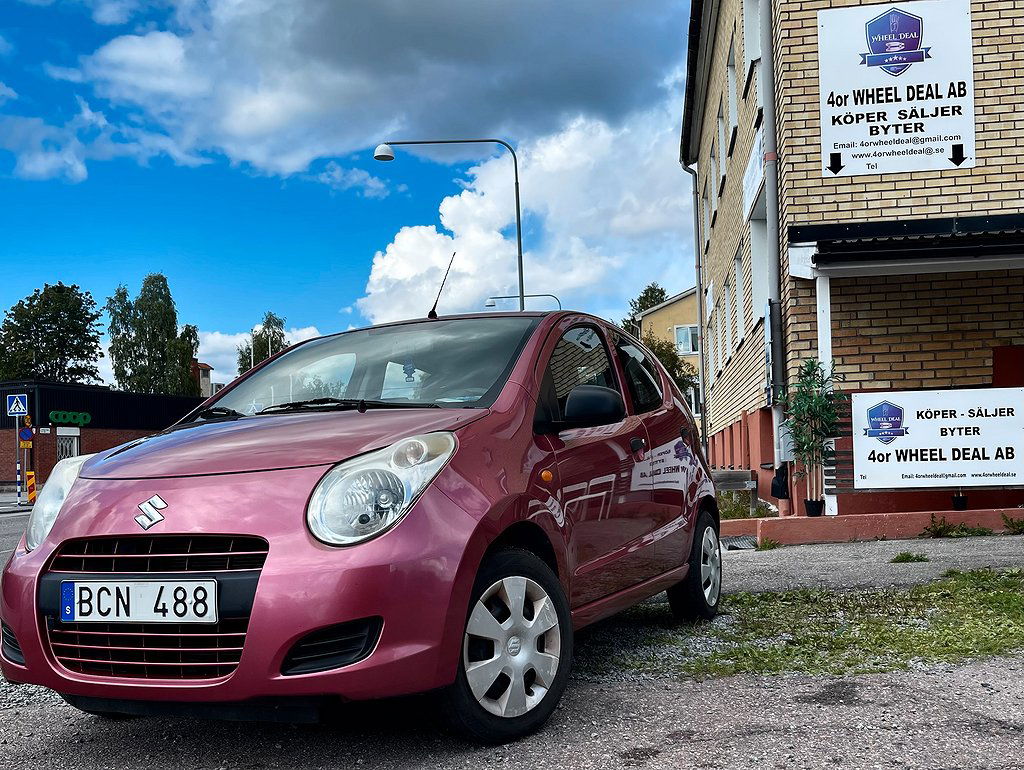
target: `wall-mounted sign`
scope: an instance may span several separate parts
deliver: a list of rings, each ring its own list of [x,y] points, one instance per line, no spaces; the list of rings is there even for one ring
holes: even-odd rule
[[[987,389],[855,393],[852,398],[854,465],[854,487],[858,489],[1005,486],[1024,485],[1024,388],[989,388]]]
[[[52,423],[59,424],[70,424],[80,426],[84,426],[91,422],[91,414],[87,412],[72,412],[68,411],[54,410],[49,413],[49,418]]]
[[[822,175],[827,177],[975,167],[975,127],[972,37],[969,0],[921,0],[886,5],[864,5],[818,11],[818,52]]]

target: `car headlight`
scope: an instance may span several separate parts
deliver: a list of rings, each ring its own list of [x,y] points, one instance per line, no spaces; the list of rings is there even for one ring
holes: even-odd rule
[[[350,545],[361,542],[382,533],[401,520],[455,451],[456,441],[453,433],[437,432],[404,439],[389,446],[341,463],[333,468],[322,478],[313,492],[307,510],[307,523],[313,535],[323,542],[334,545]]]
[[[79,475],[83,464],[94,455],[90,454],[68,458],[60,461],[55,465],[37,498],[29,519],[26,535],[26,548],[30,551],[36,548],[48,536],[66,498]]]

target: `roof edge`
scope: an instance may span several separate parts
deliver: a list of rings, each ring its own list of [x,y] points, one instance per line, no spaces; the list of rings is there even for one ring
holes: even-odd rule
[[[637,317],[642,318],[658,310],[668,306],[692,294],[696,294],[696,286],[691,288],[666,299],[665,301],[643,311],[638,313]]]

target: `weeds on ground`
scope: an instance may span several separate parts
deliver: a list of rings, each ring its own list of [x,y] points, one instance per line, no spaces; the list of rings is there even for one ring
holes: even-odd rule
[[[723,676],[742,673],[771,674],[786,672],[843,675],[893,670],[922,664],[948,663],[1007,654],[1024,648],[1024,570],[996,571],[986,569],[967,572],[951,571],[943,578],[920,586],[854,591],[809,589],[772,593],[741,593],[724,596],[719,618],[693,625],[673,625],[667,604],[645,603],[585,633],[591,634],[578,650],[583,672],[630,670],[645,675]]]
[[[1004,523],[1004,526],[1008,534],[1017,535],[1024,535],[1024,518],[1014,518],[1002,513],[1002,519]]]
[[[760,551],[766,551],[775,549],[781,547],[781,543],[770,538],[765,538],[756,545],[755,550]]]
[[[742,519],[772,517],[777,517],[778,513],[760,499],[752,515],[750,509],[750,492],[744,491],[721,491],[716,494],[720,519],[724,520],[731,519]]]
[[[951,538],[992,535],[993,531],[989,528],[967,525],[966,523],[950,524],[943,515],[937,520],[933,512],[930,518],[930,524],[921,532],[921,537],[942,538]]]
[[[891,559],[891,563],[897,564],[904,563],[910,563],[929,562],[930,560],[926,554],[904,551],[897,554]]]

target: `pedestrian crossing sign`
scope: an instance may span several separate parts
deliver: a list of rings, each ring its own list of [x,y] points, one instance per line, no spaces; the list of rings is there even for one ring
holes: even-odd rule
[[[6,411],[8,417],[23,417],[28,414],[27,401],[27,394],[9,394],[6,398]]]

